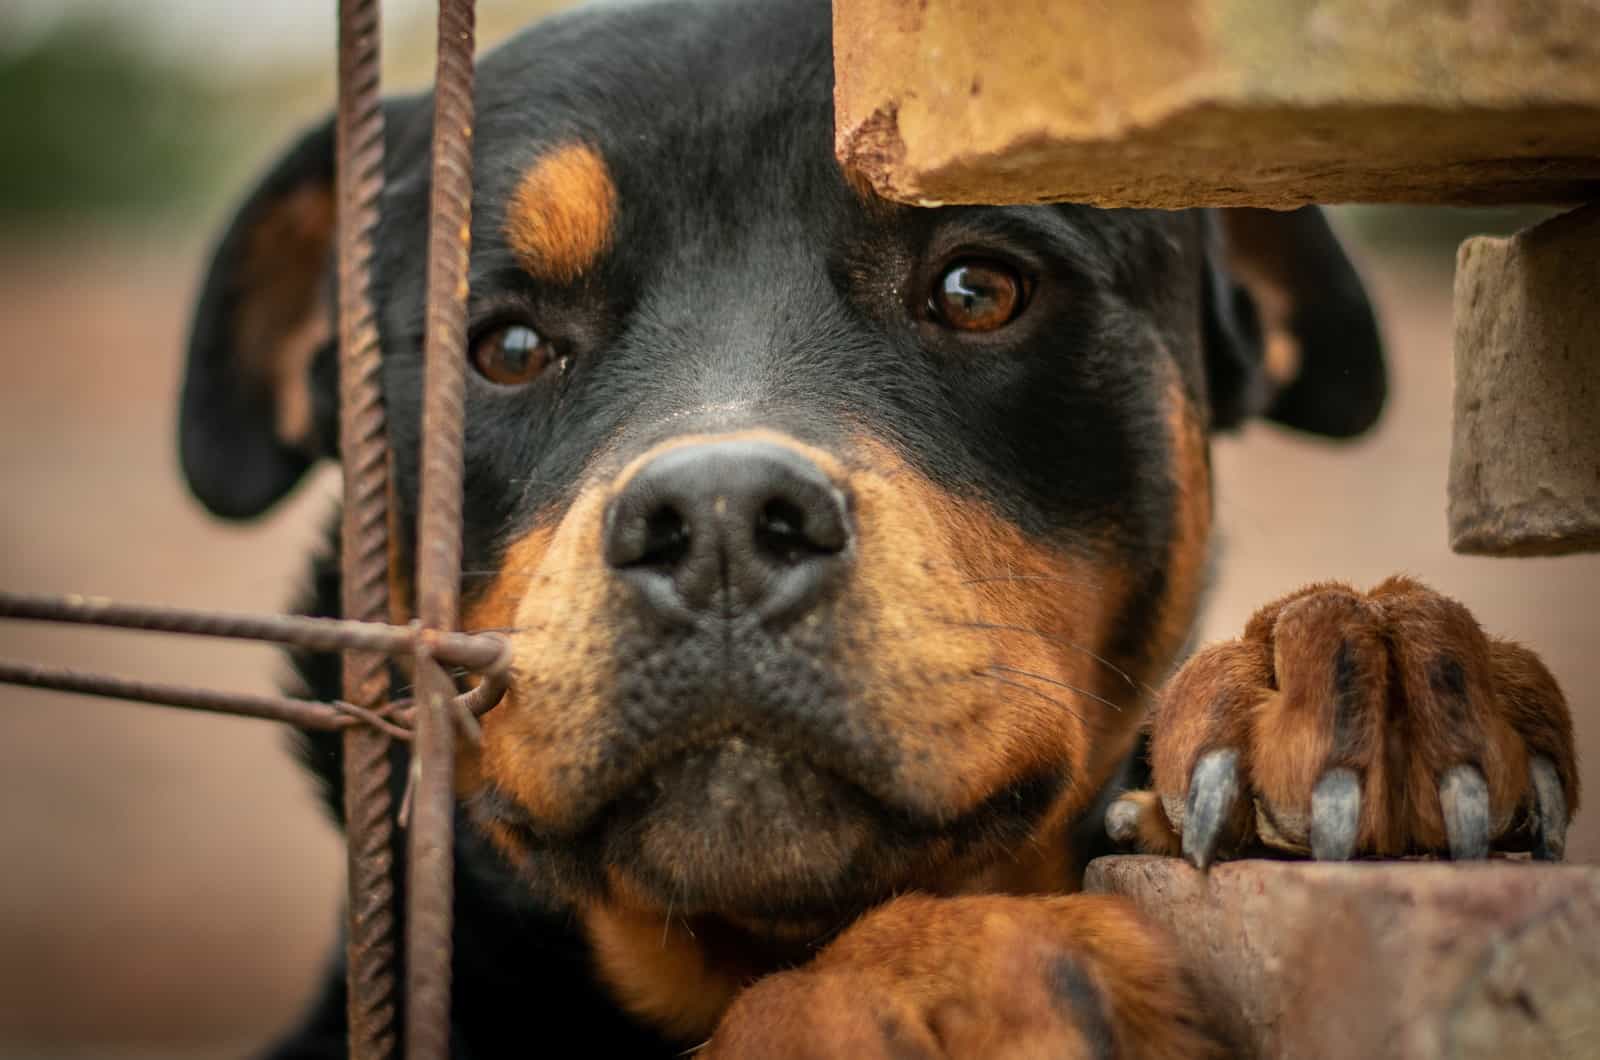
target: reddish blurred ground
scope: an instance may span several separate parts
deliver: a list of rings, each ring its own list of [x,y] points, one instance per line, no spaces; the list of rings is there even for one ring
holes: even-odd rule
[[[303,998],[333,937],[341,884],[340,847],[271,726],[0,688],[0,1037],[0,1056],[237,1056],[287,1020]],[[195,246],[0,248],[0,488],[0,586],[24,590],[79,591],[203,606],[274,609],[287,602],[329,503],[326,480],[263,525],[239,528],[209,521],[184,494],[170,443],[182,331],[200,255]],[[1443,504],[1450,393],[1448,275],[1390,260],[1371,263],[1396,362],[1393,410],[1374,438],[1340,450],[1259,428],[1221,446],[1219,508],[1229,545],[1208,631],[1231,635],[1254,606],[1306,579],[1336,577],[1367,584],[1397,570],[1412,572],[1466,600],[1490,628],[1539,647],[1574,700],[1591,789],[1600,789],[1600,632],[1592,616],[1600,589],[1600,559],[1500,561],[1452,557],[1445,547]],[[0,654],[91,665],[119,672],[245,689],[269,689],[279,664],[269,651],[243,646],[0,624]],[[1583,861],[1600,858],[1600,813],[1581,816],[1571,853]]]

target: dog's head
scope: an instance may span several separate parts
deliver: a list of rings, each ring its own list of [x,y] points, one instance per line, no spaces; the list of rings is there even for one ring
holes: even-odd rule
[[[479,75],[466,435],[465,626],[506,631],[516,649],[515,685],[458,771],[468,811],[538,888],[570,898],[754,920],[828,919],[904,888],[955,889],[1012,871],[1049,872],[1050,845],[1129,750],[1148,684],[1160,680],[1188,633],[1205,579],[1211,520],[1207,435],[1259,412],[1322,434],[1356,434],[1375,418],[1384,389],[1374,324],[1359,284],[1319,214],[1106,211],[1075,206],[913,209],[879,200],[833,161],[827,4],[808,3],[624,6],[556,19],[484,58]],[[213,511],[238,518],[263,511],[336,446],[331,336],[332,132],[323,126],[288,152],[245,204],[220,245],[198,309],[183,407],[182,454],[193,488]],[[430,105],[420,98],[388,106],[388,178],[375,270],[403,562],[415,543]]]

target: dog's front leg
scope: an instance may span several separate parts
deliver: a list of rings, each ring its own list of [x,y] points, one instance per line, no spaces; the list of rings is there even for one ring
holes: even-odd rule
[[[862,918],[802,968],[765,977],[739,995],[700,1056],[795,1060],[802,1058],[978,1058],[1008,1060],[1137,1056],[1153,1060],[1222,1057],[1228,1052],[1207,1022],[1169,939],[1119,898],[1084,895],[1045,897],[988,896],[941,898],[913,895],[890,901]]]

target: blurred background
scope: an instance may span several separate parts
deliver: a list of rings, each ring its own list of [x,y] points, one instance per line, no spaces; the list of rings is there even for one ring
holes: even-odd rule
[[[332,0],[7,0],[0,8],[0,414],[0,586],[23,591],[77,591],[194,606],[276,610],[288,604],[333,507],[337,484],[327,472],[263,522],[239,527],[211,520],[186,496],[176,465],[172,431],[186,320],[210,238],[254,169],[332,102]],[[335,937],[343,850],[285,750],[285,735],[268,725],[0,687],[0,1058],[247,1056],[303,1005]],[[1446,547],[1444,508],[1450,412],[1450,293],[1455,243],[1468,233],[1515,231],[1539,212],[1348,208],[1333,212],[1372,288],[1391,344],[1394,400],[1381,429],[1354,445],[1319,444],[1260,425],[1218,445],[1218,510],[1227,550],[1206,627],[1209,637],[1232,636],[1255,606],[1306,580],[1337,577],[1364,584],[1407,571],[1466,601],[1490,630],[1537,646],[1563,683],[1577,715],[1587,786],[1600,793],[1600,557],[1512,561],[1454,557]],[[268,648],[0,624],[0,655],[246,690],[271,690],[282,665]],[[427,83],[432,57],[431,7],[420,0],[388,0],[385,74],[394,89]],[[484,0],[479,21],[486,44],[558,4]],[[1600,812],[1580,814],[1570,856],[1600,860]]]

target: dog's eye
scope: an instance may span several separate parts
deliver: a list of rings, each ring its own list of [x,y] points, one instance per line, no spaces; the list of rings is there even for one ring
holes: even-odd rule
[[[514,324],[497,328],[478,339],[472,348],[472,360],[477,372],[492,382],[505,386],[518,386],[535,380],[554,359],[554,352],[550,344],[531,328],[524,325]]]
[[[951,265],[937,280],[929,301],[929,309],[935,319],[956,330],[969,331],[991,331],[1008,324],[1019,314],[1024,302],[1024,281],[1014,269],[1000,262],[984,260],[965,260]]]

